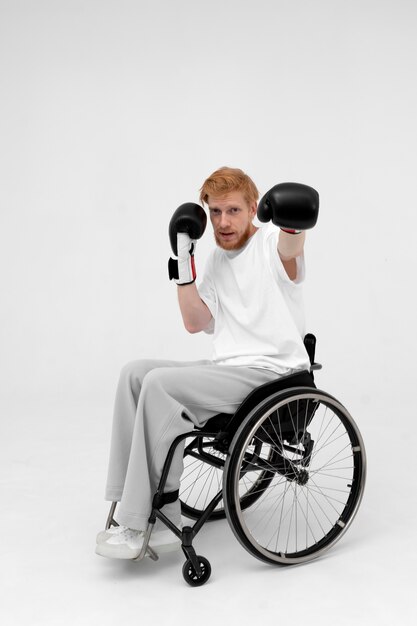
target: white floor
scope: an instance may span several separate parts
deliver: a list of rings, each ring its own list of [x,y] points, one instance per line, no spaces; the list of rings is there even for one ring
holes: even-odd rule
[[[24,625],[100,625],[150,622],[155,619],[158,624],[222,624],[228,621],[265,624],[270,620],[282,624],[300,620],[309,624],[387,624],[416,623],[416,527],[414,437],[399,436],[395,445],[390,445],[390,436],[368,425],[360,427],[366,441],[369,467],[366,493],[360,510],[352,526],[339,543],[320,560],[299,567],[273,567],[256,560],[240,546],[225,521],[207,524],[196,538],[195,546],[212,564],[212,576],[207,584],[198,588],[190,588],[182,578],[182,552],[163,555],[157,563],[147,559],[140,563],[108,560],[94,555],[95,533],[103,528],[108,508],[102,497],[107,459],[109,424],[108,411],[84,408],[61,408],[55,409],[2,410],[0,476],[2,491],[1,534],[1,584],[0,623],[5,626]]]

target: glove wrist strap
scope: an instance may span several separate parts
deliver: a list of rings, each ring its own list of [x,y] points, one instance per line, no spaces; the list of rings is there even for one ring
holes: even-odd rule
[[[281,230],[287,233],[292,234],[300,234],[302,232],[301,230],[291,229],[281,227]]]
[[[168,262],[168,267],[169,279],[175,281],[179,285],[183,285],[192,284],[196,279],[196,272],[194,259],[194,255],[190,255],[189,260],[185,261],[180,261],[171,257]]]

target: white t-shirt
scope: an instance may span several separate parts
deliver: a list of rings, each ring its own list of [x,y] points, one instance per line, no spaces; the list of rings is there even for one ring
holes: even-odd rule
[[[297,278],[294,282],[288,277],[277,251],[279,229],[271,223],[258,229],[242,249],[227,251],[219,247],[215,248],[208,259],[203,280],[198,289],[200,296],[214,317],[206,331],[213,335],[213,361],[220,365],[245,366],[270,369],[281,375],[311,367],[303,341],[305,330],[302,284],[304,277],[304,256],[297,257]]]

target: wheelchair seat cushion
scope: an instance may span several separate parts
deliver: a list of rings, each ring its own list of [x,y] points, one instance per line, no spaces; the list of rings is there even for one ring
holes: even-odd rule
[[[209,419],[201,430],[208,432],[216,432],[223,431],[233,436],[239,426],[245,417],[259,404],[266,398],[280,391],[296,387],[309,387],[316,388],[312,375],[309,371],[305,370],[297,373],[285,376],[264,384],[256,388],[247,396],[234,414],[229,414],[221,413],[216,415]]]

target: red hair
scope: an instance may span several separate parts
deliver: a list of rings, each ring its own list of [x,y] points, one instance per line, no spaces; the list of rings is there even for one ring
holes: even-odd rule
[[[210,175],[203,184],[200,190],[200,202],[208,204],[208,196],[222,196],[234,191],[238,191],[242,192],[247,203],[257,202],[259,197],[259,193],[252,179],[240,169],[227,167],[221,167]]]

